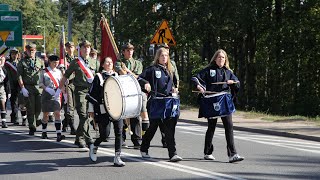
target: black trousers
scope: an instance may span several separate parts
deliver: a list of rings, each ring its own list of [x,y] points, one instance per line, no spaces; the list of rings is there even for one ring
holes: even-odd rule
[[[115,152],[121,152],[122,140],[122,136],[123,120],[121,119],[117,121],[111,121],[108,116],[109,115],[102,115],[96,118],[100,120],[98,120],[99,131],[100,137],[95,140],[94,145],[95,146],[99,146],[107,137],[107,126],[112,122],[114,127],[115,141]]]
[[[177,118],[169,118],[164,120],[158,119],[149,119],[150,123],[149,127],[145,133],[143,137],[141,146],[140,150],[143,152],[148,152],[149,146],[150,148],[150,143],[154,136],[156,132],[158,127],[161,124],[163,126],[163,130],[165,135],[165,140],[167,143],[168,153],[170,158],[177,154],[175,144],[175,129],[177,122]]]
[[[141,137],[141,126],[139,118],[130,118],[130,128],[133,133],[131,136],[131,140],[134,145],[140,145]],[[123,139],[125,142],[126,138],[126,133],[127,132],[123,131]]]
[[[10,99],[11,109],[12,111],[10,115],[11,117],[11,122],[17,122],[18,118],[17,119],[18,109],[18,98],[19,88],[17,87],[13,88],[15,89],[11,89],[11,95]]]
[[[228,115],[230,116],[221,117],[224,126],[225,132],[225,136],[227,144],[227,153],[229,157],[232,156],[237,153],[234,144],[233,125],[232,119],[232,115]],[[208,118],[208,128],[206,132],[205,139],[204,154],[208,155],[212,154],[212,153],[214,149],[212,142],[216,126],[217,122],[217,118],[213,119]]]

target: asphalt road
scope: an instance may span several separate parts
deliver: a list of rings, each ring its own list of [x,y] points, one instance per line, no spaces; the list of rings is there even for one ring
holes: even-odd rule
[[[178,154],[185,159],[178,163],[172,163],[168,161],[168,156],[167,149],[162,148],[160,138],[160,133],[158,132],[151,143],[151,147],[149,150],[152,159],[145,159],[141,158],[139,150],[133,149],[131,141],[127,141],[129,149],[123,149],[122,158],[126,163],[126,167],[113,167],[114,145],[114,136],[111,134],[111,140],[102,144],[98,151],[98,159],[96,163],[91,162],[85,149],[80,149],[73,145],[74,137],[66,133],[67,138],[61,142],[56,142],[56,135],[54,129],[54,124],[49,124],[48,140],[41,140],[41,129],[39,127],[35,137],[27,135],[28,131],[26,127],[18,126],[10,126],[6,129],[0,129],[0,179],[9,180],[15,180],[28,179],[32,180],[49,179],[78,179],[76,180],[87,179],[99,180],[106,179],[122,179],[126,180],[137,179],[320,179],[320,143],[312,141],[275,136],[251,133],[242,131],[235,131],[235,141],[237,150],[240,155],[245,157],[244,161],[237,163],[228,163],[225,138],[223,129],[217,128],[214,140],[215,149],[214,154],[216,160],[212,161],[204,160],[203,155],[204,138],[206,127],[194,124],[179,122],[176,129],[176,139]],[[94,130],[91,135],[95,136]]]

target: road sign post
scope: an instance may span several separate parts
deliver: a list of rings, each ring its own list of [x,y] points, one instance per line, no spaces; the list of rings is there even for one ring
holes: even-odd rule
[[[5,44],[10,47],[17,46],[17,47],[22,46],[22,15],[21,11],[0,11],[0,45]]]

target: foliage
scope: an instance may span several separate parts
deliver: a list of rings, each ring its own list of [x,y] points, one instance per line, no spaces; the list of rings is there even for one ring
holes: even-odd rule
[[[320,2],[315,0],[256,0],[252,1],[230,0],[196,0],[192,1],[178,0],[173,1],[157,0],[91,0],[87,1],[71,0],[73,17],[72,30],[73,41],[77,42],[81,39],[87,39],[93,42],[94,46],[99,49],[100,43],[99,17],[102,12],[108,19],[118,47],[128,41],[135,45],[135,56],[143,60],[145,65],[149,65],[153,57],[149,54],[150,40],[163,19],[168,20],[177,44],[176,48],[172,46],[170,50],[177,64],[182,83],[180,91],[183,104],[195,104],[195,94],[191,93],[190,77],[207,64],[216,50],[222,48],[227,51],[230,61],[231,67],[240,80],[242,88],[238,95],[240,103],[238,107],[245,110],[254,110],[277,114],[315,116],[319,115],[320,109],[320,68],[320,33],[318,29],[320,25]],[[23,14],[23,29],[25,34],[41,34],[41,30],[35,26],[39,25],[46,26],[48,31],[47,47],[49,51],[58,46],[58,32],[54,25],[58,24],[67,26],[67,9],[68,1],[60,1],[55,3],[49,0],[2,0],[16,10],[21,10]]]

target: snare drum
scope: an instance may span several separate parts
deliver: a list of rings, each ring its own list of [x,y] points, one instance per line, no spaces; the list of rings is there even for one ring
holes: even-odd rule
[[[140,86],[138,82],[134,76],[130,75],[122,75],[118,76],[111,76],[107,78],[104,84],[104,94],[103,96],[104,100],[104,104],[110,116],[115,120],[138,117],[140,113],[142,105],[142,95]]]
[[[199,102],[200,106],[199,111],[199,118],[203,117],[207,118],[212,117],[222,117],[227,116],[235,112],[235,108],[234,104],[232,100],[232,95],[228,92],[222,92],[220,93],[219,93],[211,95],[207,95],[203,97],[201,97]]]
[[[180,114],[180,101],[179,97],[153,97],[148,100],[148,113],[149,119],[161,119],[174,118],[178,118]]]

